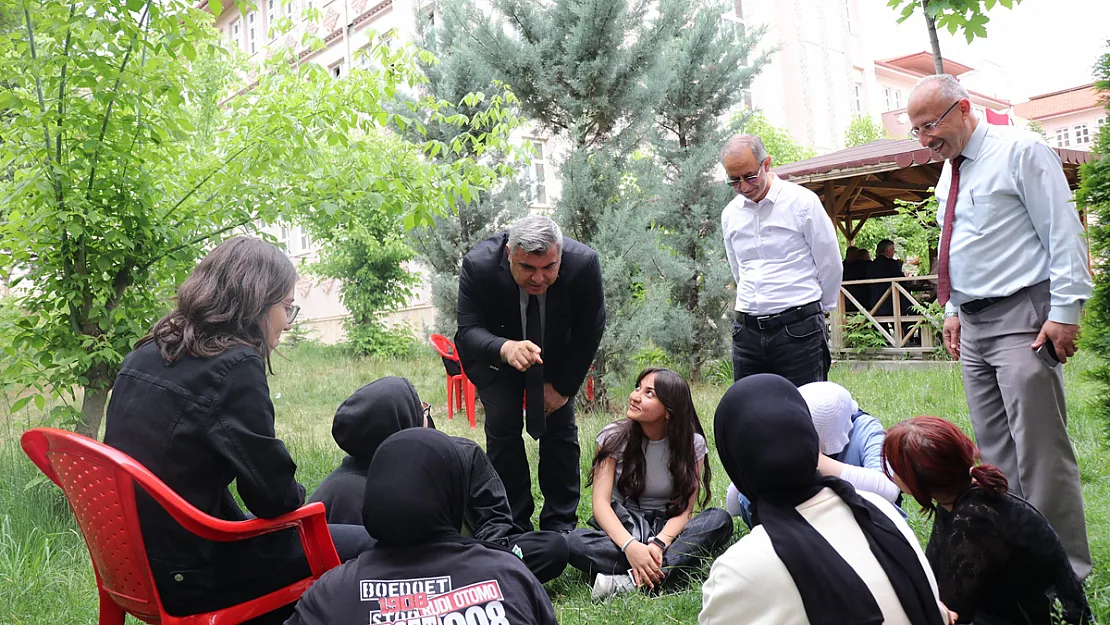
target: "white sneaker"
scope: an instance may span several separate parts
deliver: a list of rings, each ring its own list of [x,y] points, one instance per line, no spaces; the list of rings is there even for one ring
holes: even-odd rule
[[[636,587],[628,575],[612,575],[598,574],[595,578],[592,591],[592,599],[596,601],[602,601],[618,594],[635,591]]]

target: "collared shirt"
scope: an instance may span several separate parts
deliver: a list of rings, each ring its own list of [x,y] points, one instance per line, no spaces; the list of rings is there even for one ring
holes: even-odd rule
[[[739,194],[726,207],[721,216],[725,248],[737,289],[735,310],[754,315],[776,314],[790,308],[819,300],[826,311],[835,308],[843,271],[839,247],[833,225],[816,195],[802,186],[782,180],[771,174],[771,183],[766,198],[756,203]]]
[[[522,287],[518,286],[521,317],[522,340],[527,338],[527,309],[530,294]],[[537,296],[538,300],[541,331],[541,337],[546,329],[546,291]]]
[[[968,159],[962,164],[949,255],[951,295],[946,311],[955,313],[959,305],[978,299],[1007,296],[1027,287],[1050,279],[1051,304],[1048,320],[1077,325],[1084,302],[1091,296],[1093,285],[1088,269],[1084,233],[1058,155],[1035,133],[980,121],[962,153]],[[938,222],[942,227],[951,181],[951,163],[946,161],[935,191],[938,202]]]

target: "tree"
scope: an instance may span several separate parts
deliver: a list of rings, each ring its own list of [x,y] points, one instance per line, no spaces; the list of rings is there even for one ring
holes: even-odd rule
[[[684,18],[685,4],[676,0],[557,0],[547,5],[519,0],[494,0],[487,10],[468,0],[441,3],[442,30],[466,34],[462,41],[498,80],[508,83],[520,99],[522,113],[544,129],[565,139],[571,148],[558,165],[564,188],[556,206],[557,218],[566,234],[593,247],[601,255],[608,324],[595,366],[603,382],[615,383],[652,329],[640,316],[649,295],[643,272],[655,271],[652,259],[660,253],[650,224],[661,207],[650,200],[640,182],[650,160],[639,150],[669,77],[661,53],[671,42]]]
[[[901,12],[898,23],[907,21],[920,7],[924,15],[930,40],[936,74],[944,74],[943,63],[936,28],[946,28],[951,35],[955,35],[957,31],[962,31],[970,44],[976,37],[987,38],[986,25],[989,21],[987,14],[996,4],[1000,4],[1008,9],[1012,9],[1014,4],[1020,4],[1021,0],[888,0],[888,6]]]
[[[363,202],[378,204],[410,225],[472,198],[477,189],[491,183],[497,172],[468,158],[445,164],[435,158],[440,151],[459,152],[462,142],[427,142],[397,168],[390,133],[407,128],[413,120],[382,107],[403,85],[420,81],[412,47],[391,48],[379,40],[372,49],[380,68],[349,81],[335,81],[323,67],[296,63],[293,51],[277,48],[252,89],[220,106],[220,101],[238,90],[210,15],[184,0],[96,0],[67,4],[42,0],[0,0],[0,14],[22,16],[20,30],[0,34],[0,63],[10,85],[0,93],[0,108],[19,112],[0,129],[0,161],[14,170],[10,181],[0,181],[0,250],[25,315],[4,327],[3,345],[10,360],[3,379],[38,391],[14,402],[13,411],[33,402],[42,409],[47,393],[63,397],[54,417],[75,422],[81,433],[96,436],[110,388],[124,355],[165,310],[168,296],[207,248],[226,236],[281,217],[307,216],[336,228],[349,218],[348,208]],[[442,111],[444,104],[427,98],[418,104],[423,109]],[[68,402],[76,401],[75,387],[84,388],[80,414]],[[480,139],[496,144],[504,137],[496,129]]]
[[[849,148],[867,144],[874,141],[890,138],[884,126],[869,116],[863,115],[854,115],[845,134],[845,147]]]
[[[807,159],[816,156],[816,151],[794,140],[787,130],[775,126],[768,121],[761,112],[741,114],[734,117],[734,122],[738,123],[742,132],[759,136],[772,160],[772,167],[776,165],[783,165]]]
[[[661,243],[670,254],[659,267],[669,286],[669,299],[677,305],[664,307],[669,317],[653,340],[677,361],[689,363],[691,378],[700,379],[703,365],[726,351],[725,340],[732,325],[726,321],[733,297],[729,288],[731,277],[722,242],[720,219],[721,209],[736,195],[733,190],[716,179],[721,149],[731,130],[720,121],[740,100],[742,94],[766,62],[769,54],[755,55],[755,47],[764,31],[743,32],[724,27],[720,18],[727,8],[711,2],[693,3],[686,26],[665,52],[672,76],[656,109],[656,121],[651,135],[654,153],[661,169],[660,201],[663,207],[654,223]]]
[[[1102,157],[1082,165],[1080,172],[1081,184],[1076,193],[1077,204],[1088,213],[1088,226],[1094,281],[1094,293],[1087,305],[1083,325],[1083,346],[1092,350],[1101,362],[1091,373],[1101,386],[1099,411],[1110,432],[1110,272],[1110,192],[1110,132],[1100,131],[1097,136],[1093,151]],[[1099,60],[1095,67],[1096,85],[1110,112],[1110,49]]]

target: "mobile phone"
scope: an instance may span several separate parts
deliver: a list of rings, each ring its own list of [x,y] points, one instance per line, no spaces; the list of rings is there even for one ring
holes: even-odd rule
[[[1054,345],[1051,339],[1046,338],[1044,343],[1038,348],[1034,352],[1041,361],[1046,366],[1050,368],[1055,368],[1060,362]]]

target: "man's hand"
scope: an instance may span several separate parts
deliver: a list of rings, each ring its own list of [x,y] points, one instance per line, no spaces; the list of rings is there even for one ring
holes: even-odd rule
[[[945,620],[945,625],[956,625],[958,618],[958,614],[948,609],[946,605],[941,601],[940,606],[942,609],[942,615]]]
[[[541,351],[540,347],[528,340],[518,341],[509,340],[504,343],[500,350],[500,356],[502,361],[512,366],[516,369],[522,372],[526,371],[534,364],[542,364]]]
[[[943,320],[942,338],[945,348],[951,357],[956,360],[960,360],[960,320],[958,316],[953,316]]]
[[[1037,349],[1043,345],[1046,338],[1051,339],[1058,357],[1061,363],[1065,362],[1079,350],[1076,344],[1079,326],[1074,324],[1066,324],[1047,320],[1042,327],[1036,339],[1031,345],[1031,349]]]
[[[550,383],[544,383],[544,404],[545,414],[549,415],[564,406],[568,401],[568,397],[559,394]]]

